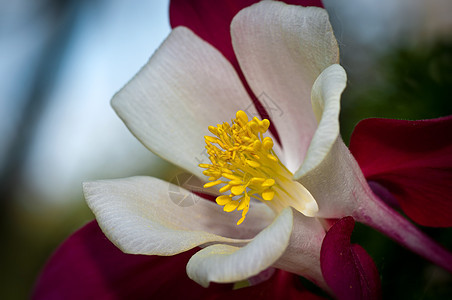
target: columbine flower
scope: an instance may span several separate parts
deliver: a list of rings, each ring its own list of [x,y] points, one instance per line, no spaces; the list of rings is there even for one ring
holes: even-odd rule
[[[196,205],[189,207],[179,207],[169,199],[168,183],[154,178],[142,177],[85,183],[84,190],[87,201],[107,237],[126,253],[154,255],[173,255],[201,245],[209,245],[192,257],[187,266],[187,274],[205,287],[211,282],[232,282],[246,279],[273,265],[295,272],[308,278],[327,289],[320,268],[320,249],[325,231],[318,220],[292,211],[290,206],[312,217],[317,211],[317,205],[313,197],[292,175],[300,166],[310,144],[318,149],[304,159],[311,168],[320,163],[337,137],[340,94],[345,87],[346,76],[344,70],[337,64],[338,50],[326,12],[322,9],[295,7],[276,2],[262,2],[240,12],[232,22],[232,35],[239,61],[243,58],[243,70],[253,88],[263,91],[278,103],[284,113],[282,117],[272,119],[282,141],[282,148],[273,144],[271,137],[263,137],[269,126],[268,120],[248,119],[242,109],[250,108],[252,103],[231,65],[212,47],[184,27],[176,28],[137,76],[116,95],[112,102],[114,108],[132,132],[153,152],[201,178],[205,178],[197,160],[207,141],[208,152],[212,158],[211,165],[201,164],[212,181],[206,187],[222,182],[229,177],[230,181],[220,191],[230,189],[232,197],[242,197],[240,201],[226,195],[220,196],[216,200],[228,211],[238,208],[244,213],[240,218],[212,202],[197,197]],[[204,136],[228,134],[236,137],[227,154],[212,155],[217,149],[211,143],[226,143],[225,139]],[[242,177],[243,168],[226,168],[222,155],[232,155],[250,168],[249,178]],[[235,125],[211,126],[231,119],[237,114]],[[251,196],[262,200],[273,209],[262,203],[250,202]],[[269,78],[257,78],[263,76],[262,62],[267,62],[265,73]],[[240,130],[252,132],[246,136],[241,134]],[[319,174],[319,181],[325,179],[326,174]],[[295,248],[301,250],[294,258]],[[279,58],[274,62],[268,58]]]
[[[379,201],[369,188],[358,165],[340,138],[338,120],[340,95],[345,87],[346,77],[344,70],[337,64],[338,56],[337,45],[325,11],[318,8],[302,8],[271,1],[259,3],[243,10],[235,17],[231,25],[232,42],[240,65],[251,88],[258,95],[263,92],[277,103],[283,113],[271,117],[281,139],[281,147],[270,147],[271,141],[263,137],[253,146],[240,142],[239,128],[249,126],[258,136],[266,131],[269,124],[258,119],[248,122],[241,110],[250,107],[252,103],[231,65],[213,48],[184,27],[176,28],[137,76],[113,98],[112,105],[131,131],[153,152],[199,177],[204,177],[197,163],[205,140],[213,165],[201,164],[212,181],[205,186],[226,183],[219,192],[230,190],[230,195],[217,195],[217,202],[230,211],[239,208],[243,213],[241,218],[222,212],[221,208],[201,198],[190,209],[177,207],[169,200],[167,183],[151,178],[132,178],[114,181],[86,183],[84,189],[87,200],[106,236],[127,253],[155,255],[173,255],[201,245],[212,244],[194,255],[187,266],[188,276],[206,287],[211,282],[230,282],[246,279],[273,265],[304,276],[327,289],[320,268],[319,254],[324,231],[318,220],[295,214],[297,220],[294,227],[291,206],[308,216],[324,218],[340,218],[349,215],[380,230],[421,254],[443,265],[448,263],[449,254],[424,236],[407,221]],[[235,155],[256,174],[244,179],[242,170],[228,169],[221,155]],[[212,141],[220,145],[226,140],[204,136],[227,134],[238,135],[228,152],[215,157]],[[266,152],[266,161],[255,160],[244,152],[255,146]],[[248,211],[250,193],[272,208],[275,215],[260,203],[252,203]],[[229,119],[237,113],[234,130],[227,124],[212,126]],[[293,256],[296,248],[306,255]],[[271,170],[264,175],[261,167]],[[296,237],[303,232],[303,239]],[[242,226],[235,227],[237,220]]]
[[[344,70],[338,64],[337,46],[325,11],[321,9],[294,7],[271,1],[265,1],[241,11],[232,22],[231,31],[235,53],[248,83],[256,96],[263,92],[277,103],[282,113],[272,115],[271,122],[276,127],[281,143],[276,143],[268,132],[269,122],[242,112],[253,105],[235,70],[217,50],[183,27],[176,28],[142,70],[112,100],[113,106],[129,128],[150,150],[199,177],[208,179],[205,188],[220,187],[215,196],[219,205],[194,195],[196,204],[189,207],[179,207],[168,198],[168,183],[155,178],[139,177],[85,183],[84,190],[87,200],[106,236],[125,253],[172,256],[198,246],[205,247],[192,256],[187,266],[188,275],[203,286],[213,282],[234,282],[248,278],[271,266],[305,276],[341,299],[378,298],[378,272],[363,248],[350,244],[349,239],[354,222],[349,215],[380,230],[411,249],[450,270],[452,266],[450,254],[427,238],[406,220],[382,203],[371,191],[358,165],[340,138],[338,120],[340,95],[345,87],[346,77]],[[326,234],[321,219],[342,218]],[[198,165],[204,142],[211,160]],[[357,274],[354,281],[359,285],[350,289],[348,273]],[[234,116],[235,120],[230,124],[223,123]],[[356,269],[354,264],[367,267]]]

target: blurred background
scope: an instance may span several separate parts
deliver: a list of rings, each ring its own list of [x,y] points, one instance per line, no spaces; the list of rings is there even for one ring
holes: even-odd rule
[[[42,267],[55,248],[71,233],[93,218],[83,199],[81,185],[83,181],[139,175],[152,175],[167,179],[175,175],[176,170],[146,150],[128,131],[110,107],[109,100],[144,64],[170,31],[167,0],[137,0],[131,1],[109,0],[0,0],[0,187],[0,233],[4,240],[0,249],[0,299],[20,299],[27,298]],[[452,2],[448,0],[324,0],[340,45],[342,64],[348,72],[349,83],[343,98],[341,118],[342,134],[347,143],[355,124],[365,117],[382,117],[408,119],[427,119],[452,114],[452,17]],[[386,299],[452,299],[452,276],[417,257],[371,229],[357,225],[352,240],[361,244],[374,257],[381,274]],[[452,231],[447,229],[423,229],[447,247],[452,250]]]

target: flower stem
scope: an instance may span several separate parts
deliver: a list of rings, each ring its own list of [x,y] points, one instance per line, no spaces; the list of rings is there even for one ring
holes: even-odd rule
[[[383,233],[407,248],[428,260],[442,267],[452,273],[452,253],[447,250],[430,238],[420,230],[412,223],[390,207],[372,193],[369,188],[368,193],[369,201],[365,201],[358,210],[354,211],[353,217],[358,221],[374,228]]]

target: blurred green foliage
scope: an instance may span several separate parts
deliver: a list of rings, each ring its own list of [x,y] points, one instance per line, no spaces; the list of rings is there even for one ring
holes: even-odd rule
[[[434,118],[452,114],[452,39],[432,45],[397,49],[381,57],[374,66],[372,76],[366,78],[367,82],[360,82],[359,78],[351,78],[349,87],[345,91],[342,103],[341,123],[343,140],[348,142],[353,128],[360,119],[372,117],[377,117],[414,120]]]
[[[372,257],[379,271],[382,284],[383,295],[383,299],[411,300],[444,299],[452,299],[452,275],[441,268],[433,264],[401,246],[380,233],[364,225],[357,223],[352,236],[352,243],[360,244]],[[452,249],[452,228],[421,228],[425,233],[448,249]]]
[[[64,205],[44,206],[38,211],[25,206],[19,201],[15,201],[9,205],[2,207],[4,216],[1,221],[0,232],[4,242],[0,248],[0,299],[28,299],[39,274],[45,263],[63,240],[69,235],[83,225],[93,219],[93,215],[84,202],[75,200],[73,205]],[[32,201],[40,201],[40,199],[28,199]]]

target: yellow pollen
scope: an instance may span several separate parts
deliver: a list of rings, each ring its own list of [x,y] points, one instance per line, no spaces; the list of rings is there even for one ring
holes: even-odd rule
[[[237,225],[243,222],[249,209],[251,197],[267,204],[273,202],[275,196],[285,199],[291,198],[290,192],[297,183],[292,180],[293,175],[280,161],[273,149],[274,144],[271,137],[263,137],[270,125],[269,119],[260,120],[255,116],[251,121],[243,110],[236,113],[236,118],[229,123],[225,122],[216,126],[209,126],[208,130],[215,136],[205,136],[206,148],[211,164],[199,164],[199,167],[204,168],[203,174],[209,177],[209,182],[204,185],[205,188],[224,184],[219,190],[221,194],[230,191],[230,195],[221,195],[216,198],[216,203],[224,207],[224,211],[230,212],[235,210],[242,211],[242,216]],[[281,209],[281,203],[269,205],[275,210]]]

